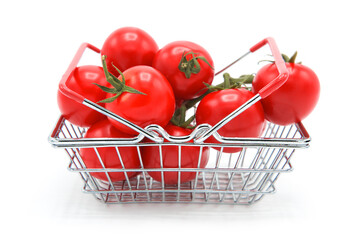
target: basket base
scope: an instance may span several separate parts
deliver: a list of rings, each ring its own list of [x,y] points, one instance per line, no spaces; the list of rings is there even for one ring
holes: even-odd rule
[[[127,181],[115,182],[111,185],[107,182],[95,179],[90,177],[85,183],[83,190],[86,193],[93,194],[95,198],[104,203],[110,204],[123,203],[180,203],[229,204],[250,205],[262,199],[267,194],[275,193],[275,188],[272,181],[268,180],[267,184],[263,185],[261,190],[248,189],[244,189],[242,182],[243,179],[247,179],[256,180],[250,178],[259,178],[255,173],[253,177],[243,173],[230,178],[230,174],[226,173],[222,173],[210,174],[200,173],[196,180],[178,185],[163,185],[159,182],[155,181],[149,176],[145,175],[145,178],[141,175]],[[248,187],[259,185],[259,181],[255,182],[249,183]]]

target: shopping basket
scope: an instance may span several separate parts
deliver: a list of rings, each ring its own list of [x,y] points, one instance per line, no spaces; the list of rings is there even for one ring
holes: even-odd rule
[[[291,172],[292,168],[290,160],[296,149],[309,147],[310,136],[301,122],[286,126],[281,126],[268,122],[262,136],[254,138],[221,137],[216,131],[258,101],[267,96],[284,84],[288,77],[287,69],[275,42],[272,38],[266,38],[255,45],[246,53],[221,71],[226,69],[250,53],[254,52],[265,45],[269,46],[275,61],[279,74],[274,80],[251,99],[212,127],[207,124],[198,125],[189,136],[177,137],[169,135],[163,128],[157,125],[152,125],[142,128],[126,120],[78,94],[67,87],[66,83],[87,48],[100,54],[99,49],[87,43],[81,45],[60,83],[59,88],[65,95],[101,113],[122,123],[138,132],[138,136],[131,138],[84,138],[87,129],[73,125],[61,115],[49,138],[49,142],[55,147],[64,148],[70,158],[68,169],[72,172],[78,172],[84,184],[83,191],[92,194],[97,199],[104,203],[205,203],[250,204],[257,202],[267,194],[275,193],[275,183],[281,173]],[[161,156],[163,149],[168,146],[176,146],[178,150],[178,157],[179,167],[173,168],[162,167],[158,168],[145,168],[143,162],[141,153],[144,148],[157,147]],[[99,154],[97,156],[102,168],[87,168],[80,154],[80,148],[90,148],[97,152],[102,147],[113,148],[117,151],[118,160],[121,164],[122,168],[106,168]],[[197,168],[191,168],[181,167],[181,151],[188,147],[200,147]],[[135,147],[141,164],[139,168],[125,168],[122,159],[119,149],[125,147]],[[178,184],[165,184],[163,175],[168,172],[176,173],[178,177]],[[210,159],[205,167],[200,167],[201,155],[204,148],[210,148]],[[125,179],[122,181],[112,181],[109,173],[124,173]],[[182,174],[190,172],[195,175],[193,180],[186,182],[181,181]],[[161,181],[154,180],[150,175],[150,171],[161,173]],[[226,153],[225,148],[243,148],[239,153]],[[105,173],[106,179],[94,178],[93,173]],[[215,137],[218,143],[206,143],[205,140],[211,136]],[[134,177],[129,178],[134,172],[138,174]],[[143,141],[145,137],[153,141]]]

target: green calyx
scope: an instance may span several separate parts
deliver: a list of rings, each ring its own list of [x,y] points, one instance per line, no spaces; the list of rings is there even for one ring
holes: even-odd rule
[[[283,58],[284,62],[289,63],[303,64],[301,63],[303,62],[295,62],[297,55],[297,51],[290,57],[289,57],[285,54],[281,54],[282,58]],[[262,60],[257,63],[263,62],[267,62],[274,63],[276,62],[273,60]],[[273,55],[268,55],[271,56]]]
[[[196,57],[197,53],[191,52],[185,53],[185,50],[178,66],[178,69],[185,74],[185,75],[188,80],[191,76],[191,74],[196,74],[200,72],[201,68],[198,60],[202,60],[203,61],[208,65],[209,65],[211,69],[214,69],[210,64],[206,58],[202,56],[197,56]],[[186,56],[190,55],[193,57],[189,60],[187,60]]]
[[[284,54],[282,54],[282,58],[283,58],[285,62],[290,63],[295,63],[295,60],[297,56],[297,50],[290,58],[286,55]],[[301,62],[297,62],[297,64],[301,64]]]
[[[119,79],[108,71],[106,63],[106,57],[104,54],[102,57],[102,64],[104,71],[106,79],[112,86],[111,88],[104,86],[100,85],[96,83],[93,83],[96,85],[104,91],[111,94],[114,94],[114,96],[100,101],[98,102],[103,103],[110,103],[112,102],[120,96],[123,92],[127,92],[136,94],[147,95],[131,87],[127,86],[126,85],[125,77],[124,76],[122,72],[113,64],[112,65],[117,71],[120,75],[121,76],[121,80]]]

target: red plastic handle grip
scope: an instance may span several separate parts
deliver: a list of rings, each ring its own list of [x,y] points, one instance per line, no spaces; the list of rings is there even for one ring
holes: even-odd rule
[[[279,73],[279,75],[273,80],[268,84],[265,86],[258,92],[261,97],[261,98],[265,98],[271,94],[273,92],[282,86],[287,80],[289,76],[289,73],[286,67],[285,63],[277,46],[274,39],[270,37],[266,38],[253,46],[253,47],[250,48],[251,53],[256,51],[265,45],[268,44],[271,50],[273,57],[274,57],[276,66]]]
[[[79,48],[69,66],[62,78],[59,84],[59,89],[63,94],[72,99],[80,103],[82,103],[85,99],[85,97],[67,87],[67,81],[73,76],[71,76],[73,72],[77,66],[83,54],[87,48],[88,48],[98,53],[100,53],[100,49],[99,49],[92,45],[88,43],[83,43]]]

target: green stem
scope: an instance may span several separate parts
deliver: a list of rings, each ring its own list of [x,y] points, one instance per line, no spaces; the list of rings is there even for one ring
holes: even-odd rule
[[[195,128],[194,126],[190,125],[194,120],[195,119],[195,115],[192,116],[181,125],[181,127],[186,128],[192,129]]]
[[[224,73],[224,77],[228,78],[229,83],[229,87],[225,86],[225,79],[224,82],[217,85],[208,87],[208,89],[205,93],[198,97],[194,99],[184,101],[183,106],[184,104],[187,110],[193,107],[199,102],[207,95],[210,93],[220,90],[226,89],[233,88],[241,84],[251,84],[254,77],[253,75],[243,75],[238,78],[235,78],[231,77],[228,73]]]
[[[195,119],[195,115],[191,116],[190,118],[186,120],[186,113],[187,109],[184,104],[178,109],[177,110],[177,114],[174,114],[174,115],[171,120],[171,123],[177,126],[185,128],[192,128],[194,127],[190,125],[193,121]]]
[[[183,125],[185,121],[186,116],[186,112],[187,108],[186,110],[185,106],[182,105],[180,108],[180,114],[179,125]]]
[[[225,89],[229,89],[230,87],[230,74],[229,73],[225,73],[223,74],[224,82],[224,87]]]
[[[121,77],[121,81],[115,76],[109,72],[107,66],[106,61],[106,57],[104,54],[101,59],[102,59],[102,64],[104,72],[106,79],[112,86],[112,88],[111,88],[94,83],[96,85],[102,89],[104,91],[111,94],[114,94],[114,96],[100,101],[98,102],[104,103],[108,103],[112,102],[120,96],[123,92],[127,92],[136,94],[147,95],[131,87],[125,85],[125,78],[122,72],[117,68],[113,65],[114,67],[119,73]]]
[[[105,76],[107,81],[114,87],[118,90],[121,90],[122,88],[121,84],[120,84],[115,80],[114,79],[110,72],[108,70],[106,62],[106,57],[104,54],[101,59],[102,60],[102,64]]]

